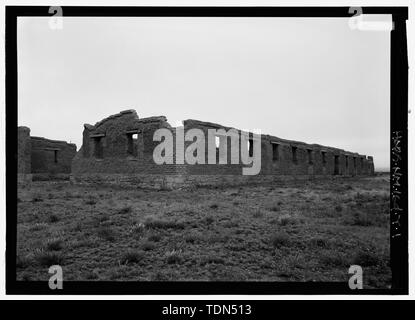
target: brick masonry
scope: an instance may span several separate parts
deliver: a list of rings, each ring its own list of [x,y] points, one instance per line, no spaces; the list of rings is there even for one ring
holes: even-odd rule
[[[25,182],[30,181],[33,179],[39,179],[43,180],[57,176],[61,180],[64,174],[68,176],[71,172],[71,165],[73,157],[76,155],[76,145],[64,141],[52,140],[40,137],[34,137],[30,136],[30,129],[26,127],[18,127],[18,182]]]
[[[18,183],[26,183],[32,181],[31,168],[31,149],[30,128],[21,126],[23,127],[18,127],[18,150],[17,159],[18,167],[17,165],[18,175]]]
[[[153,159],[153,150],[161,142],[153,141],[154,132],[161,127],[171,131],[175,141],[175,128],[171,127],[164,116],[145,118],[139,119],[135,110],[126,110],[102,120],[94,125],[86,124],[84,126],[82,146],[73,159],[71,179],[72,183],[104,183],[154,188],[165,188],[170,189],[183,187],[202,186],[231,185],[277,181],[283,181],[289,179],[311,179],[374,174],[373,158],[336,148],[319,145],[287,140],[268,135],[261,135],[261,170],[258,176],[246,176],[242,175],[243,164],[231,164],[230,153],[231,148],[230,137],[227,138],[227,164],[198,164],[194,165],[180,164],[169,164],[157,165]],[[193,128],[201,129],[207,135],[208,129],[233,129],[218,124],[189,119],[183,122],[184,133]],[[172,157],[176,156],[175,143]],[[189,145],[193,142],[185,142],[185,148]],[[207,138],[205,153],[207,160]],[[245,146],[240,145],[240,150]]]

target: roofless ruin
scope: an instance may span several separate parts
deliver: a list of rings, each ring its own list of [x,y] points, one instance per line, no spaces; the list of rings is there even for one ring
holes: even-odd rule
[[[168,189],[191,186],[214,185],[234,185],[252,182],[282,181],[288,179],[302,179],[341,176],[369,175],[374,174],[373,158],[336,148],[282,139],[271,135],[260,134],[260,151],[261,167],[258,175],[242,175],[244,164],[232,162],[230,136],[217,135],[216,145],[218,162],[214,164],[202,164],[176,163],[179,138],[176,134],[181,130],[185,133],[192,129],[199,129],[207,138],[209,129],[231,130],[249,135],[248,143],[240,143],[238,152],[252,155],[253,137],[246,132],[217,124],[193,120],[183,120],[183,127],[173,128],[164,116],[139,118],[135,110],[127,110],[105,118],[94,125],[84,124],[82,146],[72,160],[71,181],[75,183],[106,183]],[[154,161],[153,152],[161,141],[154,141],[154,133],[161,128],[170,131],[174,142],[170,156],[174,158],[166,164],[158,164]],[[184,141],[184,149],[191,145],[193,141]],[[221,154],[227,154],[225,162],[219,160]],[[206,140],[205,155],[208,159],[208,141]]]

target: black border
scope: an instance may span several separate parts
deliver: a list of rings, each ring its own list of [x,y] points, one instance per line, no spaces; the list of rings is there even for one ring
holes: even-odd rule
[[[350,290],[347,283],[328,282],[190,282],[102,282],[64,281],[62,290],[50,290],[47,282],[36,281],[30,282],[16,281],[16,248],[17,218],[16,214],[17,184],[16,174],[17,150],[17,17],[28,16],[52,16],[48,12],[50,6],[6,6],[6,155],[6,294],[158,294],[280,294],[345,294],[350,295],[373,294],[408,294],[408,164],[407,160],[408,146],[407,118],[408,102],[408,72],[406,26],[408,15],[408,7],[362,7],[363,14],[391,14],[395,28],[391,32],[391,81],[390,85],[391,121],[391,148],[396,145],[396,139],[392,139],[392,134],[399,134],[398,149],[391,153],[391,174],[393,167],[395,175],[391,175],[391,211],[391,253],[392,289],[374,289]],[[92,17],[114,16],[127,17],[153,16],[158,17],[326,17],[352,17],[356,12],[349,13],[349,7],[124,7],[62,6],[64,16]],[[395,196],[392,202],[392,190],[395,190]],[[399,177],[398,186],[393,178]]]
[[[45,309],[52,313],[58,314],[64,310],[67,317],[72,318],[79,317],[80,309],[85,318],[102,316],[119,318],[121,313],[125,314],[130,312],[142,318],[155,319],[223,319],[246,319],[268,319],[277,312],[281,314],[291,313],[295,310],[307,310],[308,315],[326,319],[332,319],[332,312],[321,312],[328,309],[341,310],[346,314],[352,316],[358,311],[363,318],[392,317],[396,315],[395,311],[405,309],[409,306],[408,301],[387,300],[365,301],[353,300],[333,300],[329,301],[313,300],[209,300],[193,300],[189,301],[177,300],[111,300],[109,304],[107,300],[54,300],[50,301],[38,300],[22,300],[18,301],[4,300],[0,302],[2,310],[12,311],[19,318],[45,315]],[[168,308],[170,304],[176,307],[196,307],[197,309],[193,317],[186,315],[169,315],[163,314],[163,308]],[[233,315],[208,313],[208,305],[228,306],[233,305],[239,310],[245,310],[245,313],[239,312]],[[250,306],[251,313],[246,312]]]

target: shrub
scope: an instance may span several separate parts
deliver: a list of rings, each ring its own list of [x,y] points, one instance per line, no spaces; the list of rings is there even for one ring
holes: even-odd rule
[[[180,250],[171,250],[173,251],[166,252],[165,256],[166,258],[166,262],[169,264],[173,264],[180,263],[182,260],[182,251]]]
[[[159,234],[153,233],[149,235],[147,239],[148,241],[157,242],[161,240],[161,235]]]
[[[291,216],[289,214],[285,214],[278,217],[277,222],[280,226],[284,226],[289,224],[291,220]]]
[[[132,206],[126,206],[122,208],[121,208],[118,213],[121,214],[126,214],[132,212]]]
[[[32,262],[31,258],[28,256],[23,256],[17,255],[16,260],[16,267],[19,268],[25,268],[29,266]]]
[[[142,223],[138,223],[140,224],[133,224],[129,231],[129,233],[138,238],[142,237],[145,233],[146,232],[145,225]]]
[[[278,232],[271,237],[271,244],[275,247],[284,246],[289,244],[290,240],[289,235],[285,232]]]
[[[47,250],[52,251],[58,251],[62,249],[63,247],[63,241],[59,239],[53,239],[48,241],[46,245]]]
[[[150,241],[145,241],[141,246],[142,250],[147,251],[149,251],[155,249],[156,246],[155,243],[154,243]]]
[[[294,225],[302,221],[295,216],[288,214],[282,214],[284,215],[279,216],[277,221],[278,225],[283,226],[290,225]]]
[[[107,226],[103,226],[105,227],[100,227],[97,232],[98,236],[103,239],[111,242],[115,240],[115,234],[113,230],[109,227]]]
[[[382,200],[389,203],[390,199],[390,194],[388,193],[382,193],[380,196],[381,200]]]
[[[204,221],[207,225],[209,225],[213,223],[214,222],[214,218],[209,216],[205,218]]]
[[[329,247],[329,241],[327,239],[321,238],[312,238],[310,241],[311,246],[318,247],[322,247],[324,248]]]
[[[73,248],[90,247],[96,247],[97,245],[97,240],[93,240],[85,237],[75,241],[71,242],[71,247]]]
[[[95,280],[99,278],[98,274],[92,271],[88,271],[85,276],[86,279],[91,280]]]
[[[95,205],[97,203],[96,200],[91,198],[91,199],[86,200],[85,203],[85,204],[90,205]]]
[[[218,243],[224,243],[228,241],[229,239],[229,235],[225,234],[226,235],[213,234],[208,237],[207,237],[206,241],[211,244]]]
[[[360,251],[358,252],[357,252],[353,259],[353,264],[354,264],[367,267],[370,266],[375,266],[381,264],[381,260],[378,255],[372,252],[366,251]]]
[[[30,228],[31,231],[38,231],[46,228],[47,226],[48,228],[48,224],[43,222],[39,223],[36,223],[32,226]]]
[[[223,223],[223,227],[228,228],[234,228],[239,226],[238,222],[234,220],[230,220],[228,221],[227,221]]]
[[[49,267],[53,265],[62,265],[64,261],[64,257],[62,253],[54,251],[50,251],[38,250],[35,254],[35,259],[40,265]]]
[[[357,212],[353,215],[352,221],[352,225],[361,226],[369,226],[373,225],[373,221],[370,220],[368,215],[367,213]]]
[[[104,213],[105,214],[101,214],[98,218],[98,221],[101,223],[105,222],[110,220],[110,216],[108,214]]]
[[[39,196],[35,196],[32,198],[32,202],[43,202],[43,199]]]
[[[320,261],[324,266],[344,267],[349,265],[350,264],[347,258],[343,255],[337,252],[333,251],[328,251],[330,252],[325,252],[321,254]]]
[[[71,199],[72,197],[72,196],[71,192],[67,191],[66,190],[64,198],[67,199]]]
[[[264,213],[260,210],[259,209],[255,211],[253,215],[254,218],[259,218],[264,216]]]
[[[25,281],[31,281],[32,279],[30,275],[31,274],[26,274],[26,273],[22,275],[22,280]]]
[[[278,222],[278,218],[274,218],[268,221],[270,222],[268,223],[273,224],[277,224]]]
[[[341,205],[336,205],[335,208],[336,213],[337,212],[341,212],[343,209]]]
[[[159,229],[182,229],[184,228],[184,224],[179,222],[174,221],[162,220],[158,220],[148,219],[145,224],[148,228]]]
[[[58,221],[59,221],[59,217],[57,215],[53,214],[49,216],[48,221],[52,223],[54,223]]]
[[[185,242],[190,243],[194,243],[202,240],[202,235],[200,233],[196,232],[191,232],[193,233],[186,234],[184,238]]]
[[[170,280],[169,276],[161,271],[155,271],[151,277],[151,281],[166,281]]]
[[[79,221],[75,223],[76,224],[72,226],[72,231],[79,232],[81,232],[83,229],[83,223],[82,225],[81,221]]]
[[[285,259],[288,266],[290,266],[290,269],[294,268],[298,269],[302,269],[306,268],[306,263],[307,265],[306,259],[303,254],[302,254],[298,252],[292,252],[294,253],[290,255]]]
[[[141,261],[144,257],[145,256],[143,252],[139,251],[127,250],[122,256],[121,260],[119,261],[123,264],[133,263],[137,263]]]
[[[211,263],[218,264],[224,264],[225,262],[225,260],[223,258],[212,255],[210,255],[208,256],[202,257],[201,262],[200,260],[200,265],[203,266],[207,264],[213,264]]]

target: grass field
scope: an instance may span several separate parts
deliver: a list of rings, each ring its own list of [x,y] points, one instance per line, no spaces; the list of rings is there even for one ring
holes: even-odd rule
[[[72,185],[68,182],[35,182],[18,190],[17,280],[49,280],[48,266],[55,264],[62,265],[64,281],[79,280],[163,281],[168,280],[245,281],[349,281],[348,267],[354,263],[363,267],[364,288],[388,288],[391,280],[389,261],[389,179],[386,175],[367,178],[347,178],[328,181],[287,182],[281,185],[232,187],[227,188],[167,191],[117,188],[101,186],[89,187]]]

